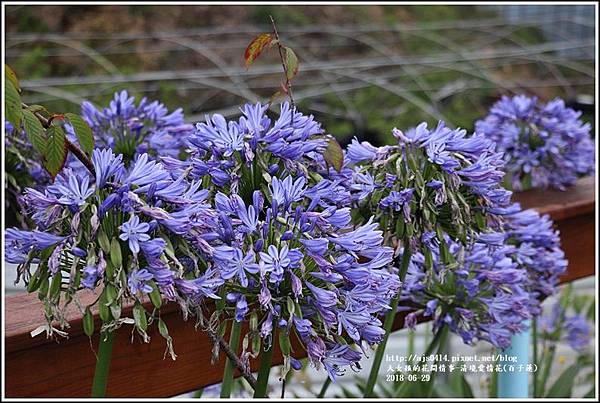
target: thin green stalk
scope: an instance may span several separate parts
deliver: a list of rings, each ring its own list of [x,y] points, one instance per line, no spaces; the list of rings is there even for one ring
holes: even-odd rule
[[[323,398],[324,397],[327,390],[331,384],[332,383],[330,378],[328,376],[323,384],[323,385],[317,397],[319,398]]]
[[[204,388],[201,388],[199,389],[193,393],[192,397],[195,398],[201,398],[203,394],[204,390]]]
[[[438,331],[434,336],[423,355],[424,358],[432,354],[435,349],[439,343],[440,348],[444,345],[447,338],[448,332],[448,328],[444,323],[438,330]],[[407,396],[407,393],[412,391],[410,389],[418,385],[413,382],[405,381],[397,388],[396,397],[415,397],[413,396]],[[430,376],[430,382],[434,380],[433,373]],[[430,388],[431,391],[434,388]]]
[[[498,392],[497,394],[498,388],[498,372],[494,371],[492,371],[490,379],[489,390],[489,398],[497,398]]]
[[[220,396],[222,398],[230,398],[233,382],[234,363],[228,358],[226,360],[223,376],[223,379]],[[241,322],[234,320],[232,324],[230,336],[229,345],[232,351],[236,352],[239,344],[240,335],[241,331]]]
[[[262,354],[259,371],[258,375],[256,388],[253,397],[256,398],[262,398],[267,397],[267,390],[269,377],[269,373],[271,368],[272,358],[274,347],[272,343],[267,351],[263,351]],[[275,335],[272,336],[275,337]]]
[[[413,331],[409,331],[408,336],[408,354],[409,356],[413,354],[414,354],[414,337],[415,335]]]
[[[540,385],[538,391],[542,394],[544,393],[546,386],[547,380],[550,374],[550,369],[551,369],[555,354],[555,344],[549,347],[544,365],[544,369],[542,377],[540,381]]]
[[[397,311],[400,295],[397,295],[392,301],[390,310],[385,315],[384,327],[385,333],[382,340],[377,347],[373,363],[366,386],[365,385],[364,397],[375,397],[373,393],[379,372],[386,346]],[[403,281],[409,265],[411,253],[407,246],[405,247],[399,272],[400,274],[400,281]]]
[[[97,356],[97,361],[92,386],[91,397],[104,397],[106,393],[107,382],[111,362],[113,339],[114,336],[112,332],[100,333],[99,346]]]
[[[538,372],[539,368],[538,361],[538,351],[537,318],[534,316],[532,320],[532,331],[533,353],[533,363],[536,367],[536,371],[533,372],[533,396],[534,398],[538,397]]]

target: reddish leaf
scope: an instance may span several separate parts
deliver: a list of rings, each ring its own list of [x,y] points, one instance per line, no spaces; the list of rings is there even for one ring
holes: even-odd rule
[[[258,57],[265,47],[272,45],[273,39],[273,35],[269,33],[270,34],[263,34],[259,35],[252,40],[246,49],[244,54],[245,64],[246,70],[251,65],[254,60]]]
[[[51,116],[49,120],[50,125],[56,127],[61,127],[65,125],[66,121],[66,119],[64,115],[60,114],[56,114],[52,116]]]

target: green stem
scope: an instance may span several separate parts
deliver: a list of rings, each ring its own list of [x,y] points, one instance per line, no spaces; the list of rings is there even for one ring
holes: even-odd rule
[[[490,380],[489,391],[489,398],[497,398],[498,392],[497,394],[498,386],[498,372],[494,371],[492,371]]]
[[[323,398],[324,397],[327,390],[331,384],[331,378],[328,376],[323,385],[317,397],[319,398]]]
[[[267,390],[269,377],[269,373],[271,368],[273,352],[274,348],[272,343],[267,351],[263,351],[261,359],[257,382],[253,397],[256,398],[262,398],[267,397]],[[275,337],[274,333],[272,337]]]
[[[408,354],[409,356],[413,354],[414,354],[414,333],[413,331],[409,331],[408,336]]]
[[[549,377],[550,371],[555,354],[555,345],[551,345],[547,354],[546,359],[544,365],[544,369],[542,377],[538,391],[541,394],[543,394],[545,390],[548,377]]]
[[[97,361],[92,386],[91,397],[103,397],[105,396],[112,354],[113,336],[113,332],[107,333],[100,333],[99,348],[98,347]]]
[[[390,310],[385,315],[384,327],[385,333],[382,340],[377,347],[373,363],[366,386],[365,385],[364,397],[375,397],[373,393],[379,372],[386,346],[397,311],[400,295],[397,295],[392,301]],[[400,281],[403,281],[407,271],[410,260],[410,250],[406,247],[405,247],[399,272],[400,276]]]
[[[532,332],[533,354],[533,363],[537,368],[537,370],[533,372],[533,396],[534,398],[538,397],[538,372],[539,368],[538,361],[538,351],[537,322],[537,318],[533,316],[532,323]]]
[[[192,397],[195,398],[201,398],[203,394],[204,390],[204,388],[201,388],[194,392]]]
[[[222,398],[229,398],[231,393],[233,382],[233,378],[234,364],[228,357],[226,360],[223,376],[223,379],[220,396]],[[236,352],[238,347],[240,337],[241,329],[241,322],[234,320],[232,324],[230,336],[229,345],[232,351]]]

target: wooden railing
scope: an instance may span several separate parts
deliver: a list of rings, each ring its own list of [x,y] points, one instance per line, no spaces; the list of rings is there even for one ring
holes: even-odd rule
[[[43,336],[31,337],[30,332],[45,323],[41,304],[36,295],[25,294],[7,297],[5,301],[5,389],[7,397],[89,397],[95,362],[94,350],[98,344],[97,335],[91,340],[83,333],[81,315],[74,307],[68,312],[67,318],[71,326],[68,339],[51,340]],[[184,321],[176,305],[168,303],[162,309],[161,316],[168,326],[178,356],[176,362],[165,356],[165,342],[153,325],[150,333],[151,343],[141,343],[131,331],[131,326],[119,330],[115,338],[107,395],[111,397],[163,397],[177,395],[219,382],[223,372],[224,362],[223,353],[215,364],[211,365],[212,344],[205,334],[195,329],[193,320]],[[572,188],[564,192],[554,191],[530,191],[517,194],[514,199],[520,202],[524,208],[534,208],[551,216],[561,233],[562,246],[569,261],[568,271],[561,279],[564,283],[595,274],[595,192],[594,177],[582,179]],[[404,315],[398,314],[393,329],[400,329],[404,321]],[[81,303],[89,302],[95,297],[90,293],[81,293]],[[274,365],[282,362],[281,353],[276,350],[274,357]],[[259,362],[251,361],[253,369],[257,369]]]

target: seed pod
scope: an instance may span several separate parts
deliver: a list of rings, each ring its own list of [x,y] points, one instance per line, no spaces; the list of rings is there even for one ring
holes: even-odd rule
[[[140,330],[144,332],[146,332],[148,324],[147,323],[147,319],[145,310],[139,301],[137,301],[133,309],[133,314],[136,327]]]
[[[256,330],[258,325],[258,320],[256,312],[254,312],[250,315],[249,324],[249,330],[252,332]]]
[[[114,301],[113,304],[111,304],[109,308],[113,318],[115,319],[119,319],[121,315],[121,305],[118,301]]]
[[[107,305],[106,287],[105,289],[101,295],[99,301],[99,315],[102,321],[106,322],[110,321],[111,317],[110,309]]]
[[[110,259],[113,264],[115,268],[121,267],[122,265],[122,260],[121,247],[119,241],[115,238],[113,238],[110,245]]]
[[[102,229],[98,234],[98,242],[101,248],[105,254],[109,254],[111,250],[111,245],[109,240],[106,234]]]
[[[279,334],[279,342],[280,348],[284,356],[289,356],[291,352],[291,346],[288,334],[284,331],[280,331]]]
[[[52,279],[50,289],[49,296],[51,299],[55,299],[59,296],[61,288],[62,280],[62,274],[60,270],[52,276]]]
[[[156,284],[154,281],[150,280],[148,283],[150,284],[153,289],[152,292],[149,293],[149,297],[153,305],[158,309],[162,306],[162,301],[160,293]]]
[[[287,309],[290,315],[290,316],[294,314],[295,308],[294,301],[289,297],[291,296],[287,296],[287,301],[286,299],[287,305]]]
[[[116,289],[113,285],[109,283],[110,284],[106,284],[104,291],[106,296],[106,304],[109,305],[116,299],[117,293]]]
[[[167,338],[169,338],[168,328],[163,320],[159,318],[158,321],[158,328],[160,333],[162,337]]]
[[[94,319],[89,306],[85,308],[85,313],[83,319],[83,326],[84,332],[86,335],[91,337],[94,332]]]

